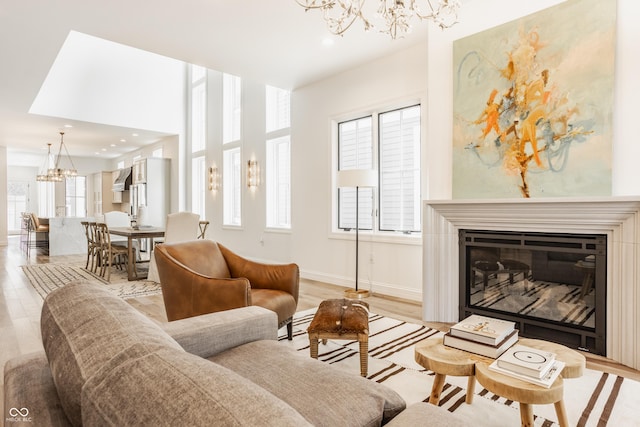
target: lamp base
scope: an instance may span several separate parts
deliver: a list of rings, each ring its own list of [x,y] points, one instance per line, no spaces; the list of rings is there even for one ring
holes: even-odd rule
[[[356,289],[350,288],[352,289],[345,289],[344,294],[345,298],[355,299],[359,299],[366,298],[370,296],[370,290]]]

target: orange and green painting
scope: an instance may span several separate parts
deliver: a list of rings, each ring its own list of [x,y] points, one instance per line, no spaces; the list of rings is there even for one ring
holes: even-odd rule
[[[491,198],[520,198],[607,196],[611,194],[612,170],[612,112],[614,88],[615,28],[615,0],[570,0],[553,7],[454,42],[453,199]]]

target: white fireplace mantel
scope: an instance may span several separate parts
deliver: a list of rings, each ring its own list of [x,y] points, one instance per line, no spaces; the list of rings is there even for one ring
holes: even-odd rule
[[[423,239],[423,319],[427,321],[458,322],[459,288],[458,261],[459,257],[458,240],[458,230],[465,229],[500,231],[563,232],[607,235],[607,329],[606,356],[618,362],[636,369],[640,369],[640,222],[640,197],[613,197],[588,199],[528,199],[506,200],[433,200],[424,202]]]

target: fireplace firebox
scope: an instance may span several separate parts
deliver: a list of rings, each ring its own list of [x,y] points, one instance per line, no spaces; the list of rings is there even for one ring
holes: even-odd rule
[[[521,336],[548,340],[601,355],[606,355],[606,264],[607,236],[599,234],[580,234],[468,230],[460,229],[459,234],[460,319],[473,314],[478,314],[515,321]]]

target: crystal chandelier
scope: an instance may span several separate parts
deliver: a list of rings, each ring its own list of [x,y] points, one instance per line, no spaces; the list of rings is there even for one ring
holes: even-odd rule
[[[64,132],[60,131],[61,139],[58,154],[54,159],[51,153],[51,144],[48,144],[48,152],[43,169],[43,173],[39,174],[36,179],[37,181],[50,182],[59,182],[68,177],[72,177],[77,175],[77,171],[74,166],[73,162],[63,141]],[[63,164],[68,164],[68,168],[63,167]],[[65,157],[62,153],[63,147],[65,152]]]
[[[380,31],[389,35],[393,39],[401,37],[410,30],[410,20],[415,16],[422,20],[431,20],[442,29],[448,28],[457,23],[457,15],[460,4],[460,0],[378,0],[377,14],[384,23],[384,28]],[[361,20],[366,32],[375,26],[369,18],[365,17],[364,7],[366,0],[294,0],[307,11],[311,9],[320,9],[331,33],[341,35],[357,21]],[[426,10],[420,10],[419,2],[426,2]],[[432,5],[437,1],[437,6]]]

